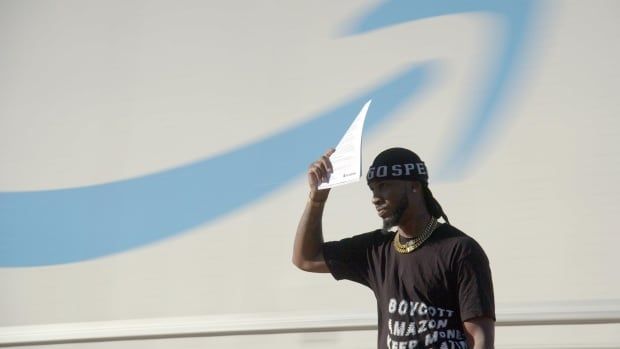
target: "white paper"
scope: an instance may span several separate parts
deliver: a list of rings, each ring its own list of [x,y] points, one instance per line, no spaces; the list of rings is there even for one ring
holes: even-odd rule
[[[334,187],[359,181],[361,177],[361,145],[364,122],[371,100],[369,100],[363,107],[342,138],[336,147],[334,153],[329,157],[332,164],[333,171],[329,177],[328,182],[321,183],[317,189],[325,189]]]

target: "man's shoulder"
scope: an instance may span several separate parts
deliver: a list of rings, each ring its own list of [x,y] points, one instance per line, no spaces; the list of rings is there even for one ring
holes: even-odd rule
[[[438,226],[433,234],[433,235],[445,240],[448,240],[456,242],[464,242],[468,241],[473,238],[468,235],[456,227],[447,223],[443,223]]]
[[[445,244],[451,247],[463,251],[461,252],[482,251],[482,248],[478,242],[474,238],[455,227],[449,224],[443,224],[438,227],[436,231],[433,235],[435,235],[439,243]]]
[[[381,229],[379,229],[343,238],[339,240],[334,240],[323,243],[323,252],[326,257],[332,256],[343,251],[348,251],[347,253],[357,252],[358,253],[364,253],[371,250],[377,250],[389,244],[395,233],[384,234]]]
[[[377,229],[372,231],[371,231],[352,236],[351,239],[363,241],[367,241],[373,243],[381,243],[392,240],[396,232],[385,232],[381,229]]]

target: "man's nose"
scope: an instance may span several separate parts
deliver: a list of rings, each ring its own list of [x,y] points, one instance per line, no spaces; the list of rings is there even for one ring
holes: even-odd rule
[[[371,200],[371,202],[375,205],[381,204],[383,202],[383,198],[375,192],[374,191]]]

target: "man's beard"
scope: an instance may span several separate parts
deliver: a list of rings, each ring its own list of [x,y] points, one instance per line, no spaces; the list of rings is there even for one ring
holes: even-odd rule
[[[398,225],[404,213],[408,207],[409,203],[408,198],[406,193],[403,194],[399,202],[392,215],[383,219],[383,223],[382,232],[386,235],[390,230],[391,228]]]

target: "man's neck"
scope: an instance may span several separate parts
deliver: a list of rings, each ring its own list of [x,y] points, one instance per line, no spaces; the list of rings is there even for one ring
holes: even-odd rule
[[[398,232],[402,237],[411,239],[420,236],[424,231],[429,223],[431,219],[431,215],[427,212],[422,212],[404,222],[398,228]]]

